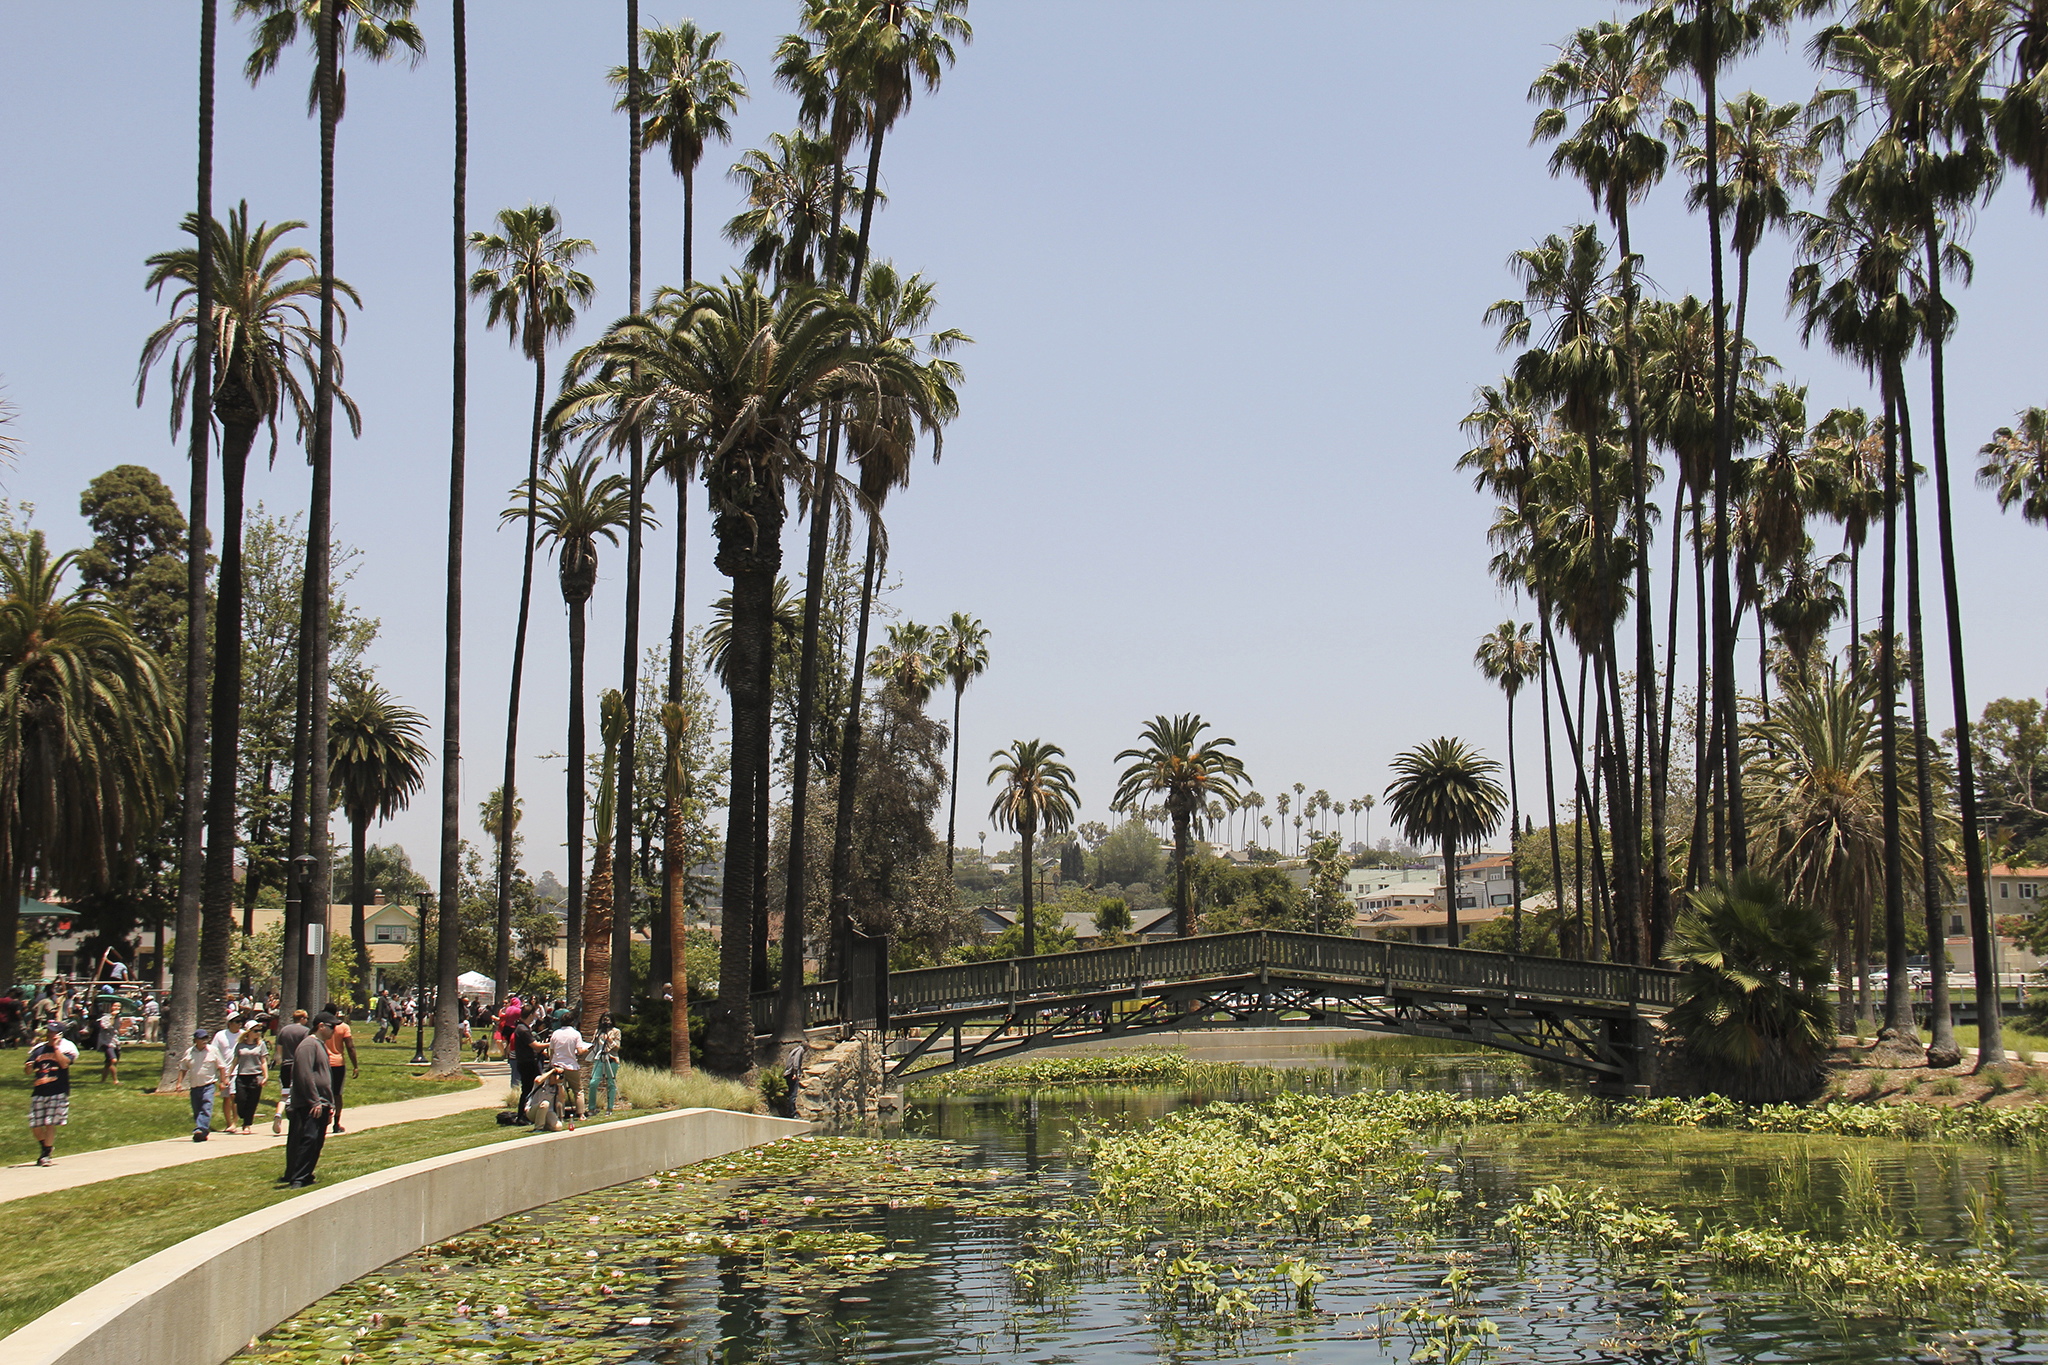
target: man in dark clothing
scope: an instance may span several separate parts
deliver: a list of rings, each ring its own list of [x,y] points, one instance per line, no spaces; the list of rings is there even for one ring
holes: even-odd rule
[[[293,1056],[293,1081],[289,1106],[289,1132],[285,1174],[279,1183],[299,1189],[313,1184],[333,1103],[333,1092],[329,1072],[327,1046],[337,1020],[324,1012],[316,1018],[314,1031],[299,1042]]]
[[[307,1012],[302,1009],[293,1011],[292,1021],[278,1030],[276,1041],[276,1068],[280,1076],[281,1088],[273,1117],[273,1136],[281,1131],[292,1093],[297,1048],[311,1032],[306,1022]],[[322,1066],[324,1071],[326,1064],[323,1058]]]
[[[520,1123],[529,1122],[527,1115],[527,1102],[541,1072],[541,1060],[535,1048],[535,1038],[526,1015],[522,1014],[511,1035],[511,1054],[509,1061],[513,1076],[519,1081],[521,1089],[518,1112]]]

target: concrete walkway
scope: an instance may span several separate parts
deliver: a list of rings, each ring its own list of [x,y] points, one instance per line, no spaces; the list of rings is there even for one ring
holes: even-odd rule
[[[37,1167],[33,1161],[0,1169],[0,1203],[78,1186],[256,1151],[274,1151],[282,1167],[285,1137],[272,1135],[266,1118],[246,1137],[216,1130],[207,1142],[195,1143],[187,1136],[102,1149],[66,1156],[60,1129],[55,1166]],[[478,1110],[503,1108],[508,1081],[507,1065],[502,1061],[464,1067],[482,1081],[476,1088],[381,1104],[344,1108],[344,1133],[328,1137],[329,1146],[347,1142],[358,1131]],[[262,1111],[266,1116],[274,1106],[274,1098],[268,1095]]]

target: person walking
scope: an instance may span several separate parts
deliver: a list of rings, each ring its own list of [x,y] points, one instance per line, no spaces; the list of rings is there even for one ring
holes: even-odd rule
[[[210,1134],[215,1093],[221,1074],[217,1053],[210,1045],[211,1031],[201,1028],[194,1031],[191,1045],[184,1054],[173,1089],[186,1089],[189,1077],[189,1094],[194,1123],[192,1139],[195,1143],[207,1141]]]
[[[326,1037],[329,1061],[332,1131],[337,1134],[344,1132],[341,1122],[345,1079],[351,1074],[359,1076],[360,1066],[346,1014],[335,1002],[329,1001],[324,1012],[333,1023]]]
[[[619,1066],[619,1051],[623,1034],[615,1027],[610,1013],[602,1013],[599,1017],[588,1055],[589,1075],[584,1113],[593,1115],[597,1109],[597,1096],[601,1086],[605,1093],[605,1113],[613,1112],[617,1098],[617,1078]]]
[[[574,1026],[567,1011],[562,1009],[553,1016],[554,1028],[548,1040],[548,1063],[557,1073],[561,1091],[558,1107],[567,1129],[573,1131],[582,1094],[581,1077],[583,1054],[589,1046]]]
[[[239,1126],[235,1131],[243,1135],[251,1134],[269,1072],[269,1053],[261,1019],[253,1017],[247,1020],[235,1044],[234,1079],[234,1099]]]
[[[279,1029],[276,1040],[276,1056],[281,1088],[273,1117],[272,1134],[277,1135],[282,1131],[294,1084],[295,1059],[297,1047],[310,1035],[305,1009],[293,1010],[292,1021]]]
[[[333,1104],[327,1047],[338,1020],[324,1012],[314,1020],[314,1029],[299,1041],[293,1055],[293,1078],[288,1109],[289,1121],[286,1168],[278,1184],[295,1189],[313,1185]]]
[[[119,1084],[118,1069],[121,1054],[120,1041],[121,1003],[116,999],[111,999],[106,1010],[97,1021],[97,1043],[103,1057],[102,1083]]]
[[[145,999],[143,1010],[143,1037],[145,1043],[152,1044],[157,1043],[160,1024],[161,1008],[157,997],[152,994]]]
[[[70,1096],[70,1069],[78,1054],[76,1047],[62,1036],[61,1025],[53,1021],[44,1024],[41,1041],[33,1046],[26,1057],[24,1070],[33,1083],[28,1120],[31,1133],[41,1148],[36,1165],[46,1167],[54,1164],[54,1140],[57,1128],[67,1125]]]

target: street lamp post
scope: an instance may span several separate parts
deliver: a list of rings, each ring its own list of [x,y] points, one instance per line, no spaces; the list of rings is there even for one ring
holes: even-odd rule
[[[423,889],[418,896],[416,935],[415,1011],[416,1021],[416,1049],[411,1065],[425,1066],[428,1060],[424,1051],[424,1017],[425,1013],[424,968],[425,925],[434,897],[432,892]]]

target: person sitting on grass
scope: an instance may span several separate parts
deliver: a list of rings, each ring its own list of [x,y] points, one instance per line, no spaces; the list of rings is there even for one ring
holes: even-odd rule
[[[54,1139],[57,1128],[67,1124],[70,1095],[69,1069],[78,1055],[76,1047],[62,1036],[62,1025],[53,1020],[44,1024],[42,1040],[28,1052],[24,1068],[32,1081],[32,1095],[29,1114],[29,1127],[41,1150],[36,1165],[46,1167],[54,1164]]]

